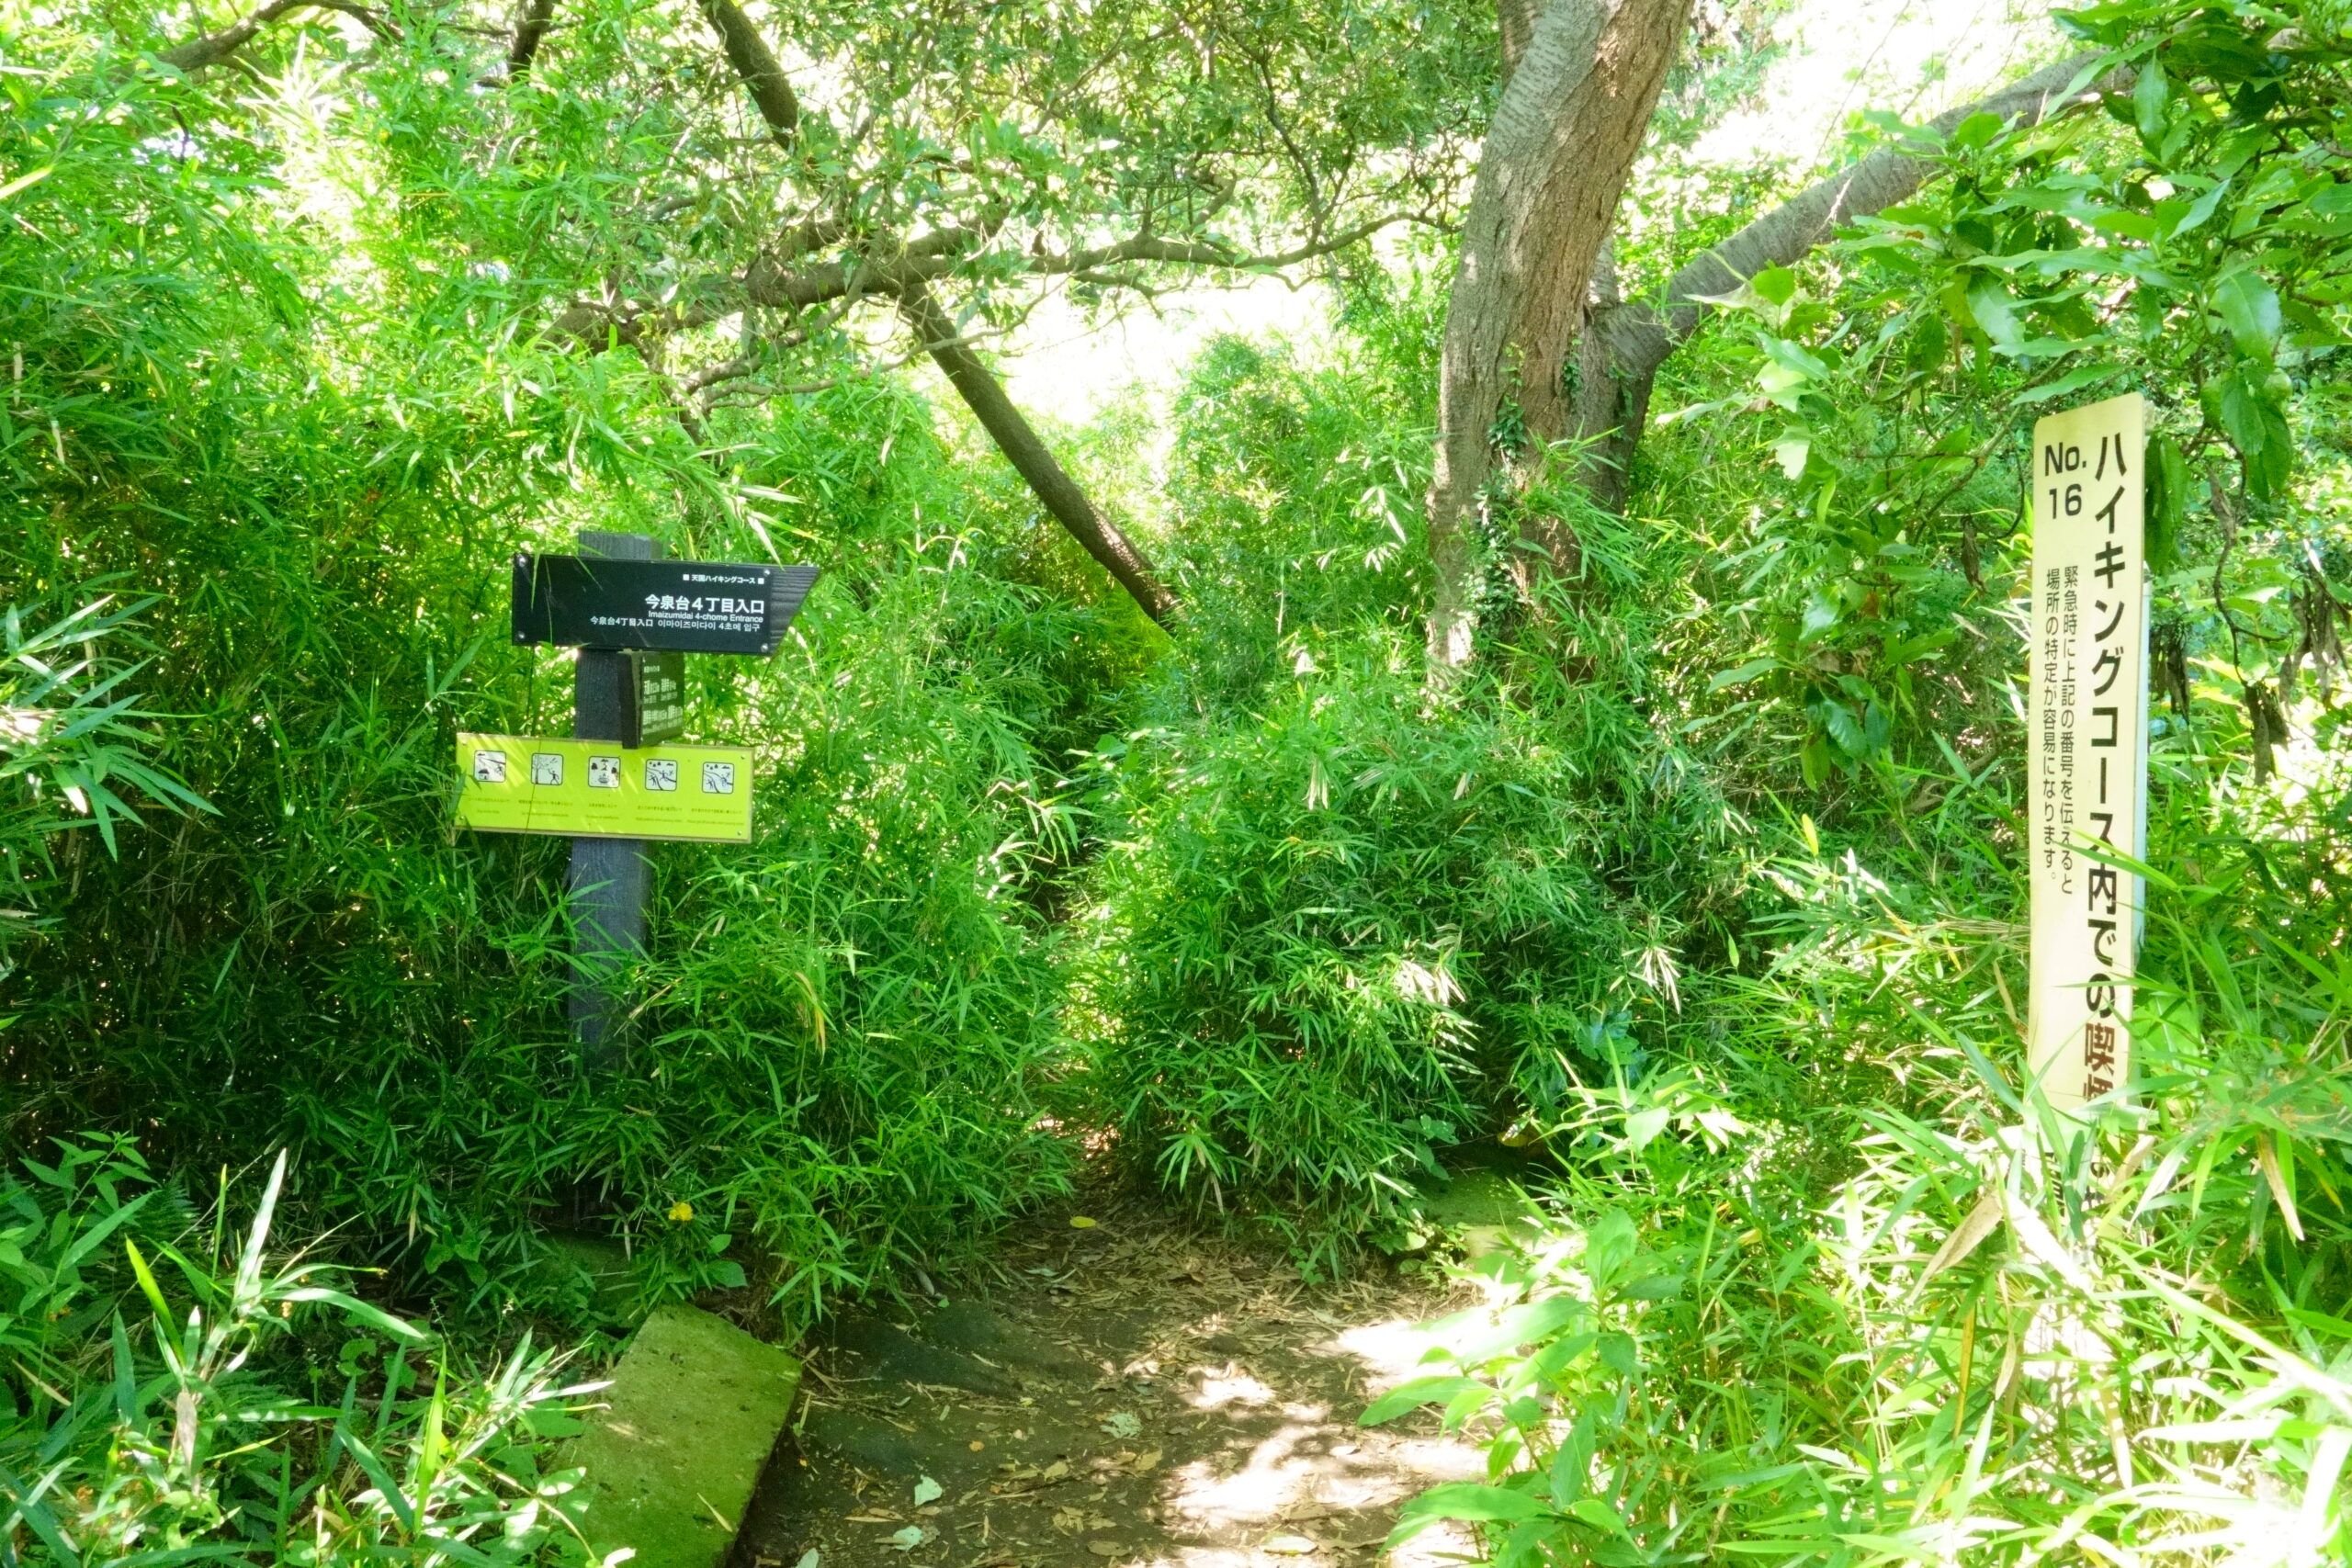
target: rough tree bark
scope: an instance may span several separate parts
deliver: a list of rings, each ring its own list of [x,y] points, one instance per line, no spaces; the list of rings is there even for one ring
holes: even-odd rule
[[[1436,475],[1430,503],[1430,549],[1439,581],[1428,630],[1430,658],[1441,668],[1466,662],[1472,649],[1476,567],[1468,530],[1496,474],[1489,431],[1513,380],[1525,423],[1528,460],[1503,477],[1523,480],[1542,459],[1546,441],[1577,437],[1583,455],[1579,482],[1600,505],[1620,506],[1658,367],[1703,320],[1707,297],[1731,292],[1768,266],[1791,265],[1848,224],[1907,198],[1938,171],[1933,162],[1891,151],[1876,153],[1812,186],[1676,273],[1655,302],[1620,300],[1607,246],[1616,202],[1656,97],[1608,96],[1599,67],[1610,29],[1592,26],[1600,0],[1555,0],[1528,36],[1526,61],[1514,67],[1511,53],[1530,0],[1498,0],[1509,82],[1482,164],[1448,321]],[[1623,150],[1623,166],[1586,161],[1596,192],[1606,183],[1608,209],[1596,226],[1585,206],[1571,224],[1522,199],[1529,220],[1546,220],[1574,254],[1543,256],[1544,271],[1533,273],[1528,243],[1504,226],[1519,216],[1502,190],[1487,200],[1487,165],[1499,153],[1518,168],[1554,157],[1614,156]],[[1996,93],[1939,116],[1928,127],[1941,135],[1978,112],[2027,125],[2132,84],[2128,71],[2086,82],[2096,56],[2083,55],[2043,69]],[[1558,520],[1530,515],[1520,524],[1526,561],[1573,560],[1574,538]],[[1563,133],[1532,144],[1521,128],[1504,126],[1504,110],[1544,96],[1553,105]],[[1532,319],[1544,329],[1567,321],[1563,359],[1513,350],[1512,323]],[[1591,35],[1595,70],[1562,72],[1541,53],[1547,39],[1576,45]],[[1635,116],[1625,135],[1596,135],[1571,152],[1565,128],[1613,113]],[[1646,2],[1652,33],[1668,24],[1672,0],[1618,0],[1618,18]],[[1518,341],[1549,349],[1554,340],[1520,325]],[[1514,264],[1534,275],[1512,294],[1510,273]],[[1513,300],[1542,294],[1540,315]]]
[[[1442,350],[1439,441],[1429,507],[1430,544],[1439,585],[1429,628],[1430,657],[1440,666],[1459,666],[1470,659],[1475,627],[1475,552],[1471,533],[1495,468],[1490,433],[1507,399],[1516,404],[1526,431],[1525,450],[1537,456],[1571,428],[1563,368],[1581,332],[1594,265],[1613,223],[1617,204],[1687,21],[1691,0],[1554,0],[1536,17],[1501,96],[1486,140],[1462,236]],[[1574,547],[1561,530],[1539,528],[1529,543],[1540,552]],[[1513,0],[1501,0],[1507,56],[1515,32]]]

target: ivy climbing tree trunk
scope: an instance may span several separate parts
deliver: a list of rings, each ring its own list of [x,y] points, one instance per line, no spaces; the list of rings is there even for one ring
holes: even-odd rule
[[[1594,268],[1689,16],[1691,0],[1553,0],[1526,26],[1526,6],[1502,0],[1500,10],[1509,75],[1487,134],[1462,234],[1442,351],[1439,440],[1429,508],[1429,536],[1438,587],[1429,628],[1429,655],[1439,667],[1460,666],[1472,657],[1477,570],[1475,533],[1498,484],[1523,487],[1549,442],[1571,434],[1572,409],[1564,371],[1582,331]],[[1575,548],[1566,529],[1532,521],[1524,543],[1538,559]],[[1518,413],[1498,453],[1495,429],[1507,403]],[[1523,53],[1509,59],[1523,33]]]

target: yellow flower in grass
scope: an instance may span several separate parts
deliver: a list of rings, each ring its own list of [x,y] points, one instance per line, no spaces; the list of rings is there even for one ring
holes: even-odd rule
[[[673,1203],[668,1212],[668,1217],[673,1223],[683,1224],[689,1223],[694,1219],[695,1212],[691,1203],[684,1201],[679,1201]]]

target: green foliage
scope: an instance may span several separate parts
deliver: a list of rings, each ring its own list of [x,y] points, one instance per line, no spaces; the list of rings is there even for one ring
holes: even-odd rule
[[[28,631],[22,608],[10,606],[0,626],[0,890],[22,906],[0,913],[0,959],[5,959],[13,940],[38,923],[37,907],[57,868],[51,840],[67,827],[94,826],[110,853],[117,849],[116,824],[139,821],[136,796],[170,807],[210,809],[178,781],[146,760],[150,737],[134,721],[155,716],[138,708],[138,697],[116,693],[138,667],[107,667],[96,649],[101,641],[120,637],[141,605],[119,606],[101,598]]]
[[[2352,1544],[2342,1469],[2352,1446],[2352,1328],[2335,1310],[2352,1279],[2352,1066],[2345,1062],[2336,968],[2308,957],[2339,945],[2341,909],[2312,905],[2265,871],[2330,808],[2242,801],[2222,772],[2174,753],[2153,859],[2193,868],[2193,880],[2158,880],[2135,1044],[2142,1109],[2089,1133],[2026,1121],[2007,1055],[2022,964],[1992,932],[1968,884],[1929,881],[1930,862],[1882,842],[1876,868],[1819,845],[1794,845],[1770,868],[1783,900],[1763,974],[1714,988],[1671,1056],[1641,1079],[1593,1091],[1554,1136],[1575,1149],[1543,1238],[1481,1270],[1500,1312],[1433,1325],[1432,1373],[1366,1412],[1381,1420],[1424,1403],[1491,1429],[1489,1482],[1427,1494],[1406,1521],[1483,1520],[1498,1563],[1662,1562],[1697,1551],[1765,1562],[2031,1561],[2095,1545],[2100,1555],[2199,1551],[2265,1563],[2335,1562]],[[1960,840],[1998,823],[2003,803],[1981,797],[1937,837]]]
[[[168,716],[137,775],[125,735],[96,727],[56,760],[124,793],[176,776],[217,808],[119,835],[119,863],[64,836],[43,910],[54,922],[6,978],[6,1135],[20,1148],[89,1124],[153,1126],[147,1154],[175,1170],[246,1162],[268,1141],[300,1154],[299,1213],[458,1300],[567,1305],[540,1235],[549,1222],[631,1233],[647,1296],[759,1280],[797,1317],[835,1292],[889,1283],[1060,1180],[1068,1155],[1038,1121],[1057,1035],[1055,976],[1027,885],[1068,840],[1034,749],[1102,700],[1072,656],[1102,617],[1012,581],[1026,527],[962,482],[918,400],[871,380],[715,418],[736,466],[706,462],[646,369],[542,340],[521,313],[533,293],[468,250],[515,212],[510,170],[461,187],[425,180],[458,132],[416,118],[476,112],[463,89],[388,73],[383,96],[344,97],[298,57],[246,104],[41,32],[13,54],[0,164],[47,173],[1,198],[0,339],[13,345],[0,445],[0,602],[78,604],[93,581],[142,594],[143,707]],[[767,666],[699,662],[690,673],[692,733],[759,749],[760,841],[746,850],[661,849],[637,1055],[620,1078],[582,1081],[563,1016],[562,845],[448,836],[451,732],[568,728],[570,668],[504,637],[505,562],[514,549],[565,547],[579,526],[643,528],[683,553],[733,559],[804,552],[829,570],[791,644]],[[88,718],[122,696],[110,671],[60,667],[69,683],[40,703]]]
[[[0,1188],[0,1552],[8,1562],[77,1567],[178,1562],[518,1563],[583,1555],[570,1516],[577,1472],[541,1472],[551,1448],[538,1433],[572,1427],[559,1403],[589,1391],[554,1386],[562,1358],[522,1341],[503,1362],[472,1378],[431,1337],[344,1292],[320,1262],[272,1258],[267,1247],[286,1165],[279,1155],[241,1246],[228,1231],[227,1190],[210,1217],[194,1215],[176,1188],[159,1184],[129,1140],[61,1141],[53,1164],[28,1159]],[[340,1404],[302,1397],[283,1380],[302,1371],[288,1351],[340,1325],[347,1333]],[[408,1358],[422,1348],[434,1355],[430,1391]]]
[[[1674,416],[1696,421],[1747,403],[1773,416],[1769,444],[1785,481],[1739,503],[1757,519],[1715,570],[1722,594],[1739,601],[1752,640],[1711,680],[1733,697],[1718,715],[1725,742],[1794,729],[1806,784],[1935,762],[1931,737],[1952,737],[1970,756],[1990,718],[1977,701],[2009,657],[1998,610],[2021,556],[2023,432],[2063,401],[2138,389],[2151,403],[2153,545],[2163,566],[2193,549],[2221,557],[2201,593],[2184,571],[2169,586],[2195,619],[2190,641],[2225,640],[2248,688],[2290,664],[2246,645],[2280,630],[2278,568],[2327,513],[2325,492],[2298,487],[2294,405],[2308,401],[2308,437],[2342,451],[2333,404],[2312,393],[2337,381],[2346,330],[2343,125],[2342,68],[2352,40],[2295,10],[2146,4],[2075,13],[2067,26],[2137,73],[2134,89],[2107,94],[2105,118],[2083,113],[2022,130],[1978,115],[1933,146],[1888,119],[1880,130],[1946,171],[1916,199],[1868,220],[1806,277],[1776,267],[1758,276],[1734,301],[1753,322],[1750,386]]]
[[[2319,10],[2146,3],[2075,12],[2068,26],[2139,69],[2136,90],[2031,132],[1975,119],[1934,151],[1945,175],[1805,268],[1757,276],[1685,381],[1694,403],[1650,442],[1644,506],[1703,564],[1646,661],[1661,713],[1733,798],[1770,802],[1747,842],[1746,918],[1723,921],[1723,961],[1685,966],[1682,1010],[1640,1062],[1571,1075],[1570,1109],[1547,1126],[1559,1170],[1542,1236],[1478,1271],[1490,1307],[1434,1329],[1430,1372],[1369,1413],[1432,1405],[1487,1438],[1491,1473],[1410,1505],[1404,1529],[1470,1521],[1497,1563],[2189,1561],[2319,1564],[2352,1554],[2352,1326],[2337,1309],[2352,1281],[2352,1069],[2344,1054],[2345,780],[2339,713],[2346,472],[2340,396],[2345,234],[2313,220],[2343,183],[2343,18]],[[2025,965],[2014,626],[2025,426],[2051,408],[2132,388],[2147,397],[2158,613],[2149,928],[2137,985],[2132,1100],[2085,1129],[2030,1105],[2018,1084]]]
[[[1368,330],[1328,367],[1227,341],[1203,355],[1182,397],[1170,490],[1191,611],[1182,657],[1136,700],[1148,722],[1097,752],[1090,773],[1106,844],[1088,873],[1074,1018],[1092,1046],[1088,1083],[1135,1165],[1206,1208],[1241,1212],[1285,1235],[1305,1259],[1329,1268],[1368,1233],[1396,1228],[1441,1149],[1566,1093],[1563,1058],[1602,1071],[1677,1008],[1675,950],[1711,894],[1689,856],[1725,831],[1722,802],[1644,722],[1640,659],[1647,615],[1625,528],[1585,508],[1592,579],[1530,634],[1530,648],[1438,700],[1424,687],[1414,586],[1397,565],[1427,446],[1381,439],[1380,420],[1426,416],[1426,385],[1405,370],[1419,302],[1410,293],[1351,300],[1350,324]]]

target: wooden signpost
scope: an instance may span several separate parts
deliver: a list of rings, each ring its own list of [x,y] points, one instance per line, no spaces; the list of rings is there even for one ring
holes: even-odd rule
[[[2029,820],[2031,950],[2027,1053],[2032,1075],[2050,1105],[2071,1112],[2127,1082],[2132,993],[2143,907],[2143,878],[2111,863],[2116,854],[2145,862],[2148,594],[2143,538],[2143,408],[2133,394],[2044,417],[2033,435]]]
[[[514,567],[513,637],[515,643],[576,646],[573,734],[569,739],[464,733],[458,736],[458,826],[479,831],[560,834],[573,839],[567,892],[577,931],[569,1012],[587,1066],[609,1069],[626,1056],[628,1006],[616,976],[645,946],[648,840],[748,841],[752,831],[752,758],[748,749],[667,745],[684,732],[684,653],[771,654],[820,573],[815,567],[662,560],[655,540],[641,535],[583,530],[578,556],[517,556]]]

